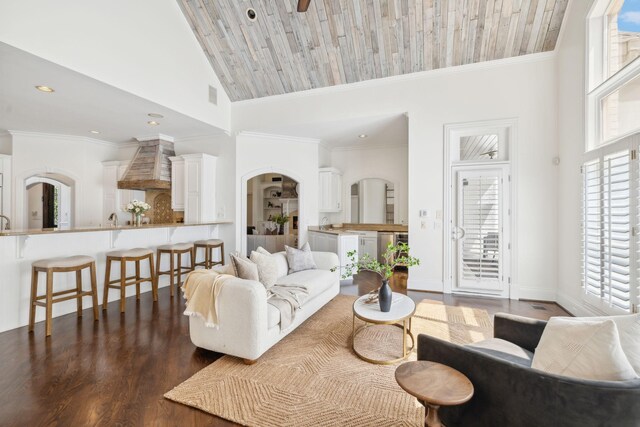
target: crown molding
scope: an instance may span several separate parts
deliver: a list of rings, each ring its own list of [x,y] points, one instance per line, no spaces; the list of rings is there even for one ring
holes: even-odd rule
[[[543,62],[556,58],[556,50],[552,51],[530,54],[494,60],[418,72],[386,77],[357,82],[311,89],[307,90],[263,97],[232,102],[232,107],[266,103],[272,101],[288,100],[318,95],[326,95],[335,93],[348,92],[353,90],[370,88],[374,89],[381,86],[395,84],[401,82],[439,77],[461,73],[498,68],[517,64]]]
[[[328,149],[331,151],[336,151],[340,152],[349,151],[359,151],[375,149],[384,149],[405,148],[409,147],[407,143],[401,144],[376,144],[366,145],[344,146],[340,146]]]
[[[24,131],[8,130],[8,133],[13,136],[17,136],[41,138],[51,138],[62,139],[70,141],[87,142],[94,144],[111,148],[123,148],[129,146],[135,146],[138,144],[130,142],[118,143],[84,136],[46,133],[40,132]]]
[[[135,137],[134,139],[140,142],[155,140],[160,139],[158,140],[163,140],[169,142],[174,142],[174,138],[171,136],[165,134],[159,133],[155,134],[149,134]]]
[[[276,139],[281,140],[287,142],[298,142],[302,143],[315,144],[317,145],[321,143],[321,140],[316,138],[290,136],[286,135],[274,134],[258,132],[245,131],[241,131],[237,133],[237,137],[252,137],[261,138]]]

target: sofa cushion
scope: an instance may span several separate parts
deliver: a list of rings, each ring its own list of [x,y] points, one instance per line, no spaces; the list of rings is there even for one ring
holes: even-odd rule
[[[275,258],[267,251],[260,246],[256,251],[252,251],[250,255],[250,260],[256,264],[258,268],[259,280],[265,287],[267,289],[271,288],[275,283],[278,276],[278,267]]]
[[[532,364],[532,368],[555,374],[587,380],[621,381],[638,378],[629,362],[622,349],[616,325],[612,320],[596,321],[554,317],[550,319],[546,326],[535,352]]]
[[[280,278],[288,275],[288,271],[289,269],[285,251],[279,252],[272,254],[275,260],[277,267],[277,277]]]
[[[486,354],[494,356],[510,362],[516,363],[525,366],[530,367],[533,359],[533,353],[515,344],[505,340],[497,338],[492,338],[486,340],[467,345],[467,346]]]
[[[281,314],[279,310],[274,306],[270,304],[267,304],[267,329],[270,329],[279,325],[280,323],[281,318]]]
[[[331,285],[335,283],[335,274],[327,270],[316,270],[306,270],[294,273],[278,279],[276,283],[280,285],[303,285],[308,288],[309,294],[305,302],[307,302],[331,287]]]
[[[301,271],[315,269],[317,268],[315,263],[311,249],[308,242],[300,249],[290,247],[285,245],[285,249],[289,268],[289,274]]]
[[[221,274],[225,274],[235,276],[235,271],[232,264],[228,264],[224,265],[217,265],[212,268],[212,270],[216,272]]]
[[[583,320],[594,321],[612,320],[616,324],[620,340],[621,347],[634,370],[640,377],[640,313],[635,314],[614,316],[594,317],[590,317],[574,318]]]
[[[258,267],[255,263],[250,260],[246,258],[234,255],[231,255],[231,263],[233,266],[236,277],[247,280],[259,281]]]

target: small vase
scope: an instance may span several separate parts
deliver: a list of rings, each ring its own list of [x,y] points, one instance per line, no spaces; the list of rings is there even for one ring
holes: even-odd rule
[[[133,216],[133,225],[137,227],[140,227],[142,224],[142,215],[139,213],[135,213],[137,214],[132,214]]]
[[[280,225],[278,225],[278,233],[279,235],[283,235],[284,233],[284,225],[282,224]]]
[[[392,297],[393,292],[389,284],[387,279],[384,279],[380,288],[378,294],[379,303],[381,312],[389,312],[391,307]]]

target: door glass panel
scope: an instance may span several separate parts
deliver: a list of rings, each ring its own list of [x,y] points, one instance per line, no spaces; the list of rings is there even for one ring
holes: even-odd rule
[[[640,3],[636,0],[613,0],[607,16],[607,61],[608,77],[613,75],[628,64],[640,56]]]
[[[488,135],[465,136],[460,138],[460,161],[473,161],[494,160],[499,158],[498,145],[499,137],[495,134],[486,134]]]
[[[638,119],[640,116],[640,77],[632,80],[617,90],[605,97],[602,101],[602,135],[604,142],[626,134],[636,129],[640,128],[640,123]]]
[[[500,237],[500,176],[488,174],[486,175],[467,175],[461,181],[461,226],[464,231],[464,236],[461,242],[462,259],[463,260],[461,279],[477,282],[487,280],[494,281],[499,279],[501,267],[500,262],[501,258]]]

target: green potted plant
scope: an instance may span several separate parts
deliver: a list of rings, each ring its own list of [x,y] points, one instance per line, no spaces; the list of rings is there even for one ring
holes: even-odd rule
[[[382,283],[378,291],[378,298],[381,311],[386,312],[390,311],[392,299],[392,291],[389,285],[389,280],[393,275],[395,267],[400,266],[412,267],[420,264],[420,260],[414,257],[409,254],[410,249],[407,243],[401,242],[395,245],[390,243],[382,256],[383,262],[373,259],[368,253],[359,258],[357,256],[357,251],[354,250],[347,253],[350,262],[345,267],[344,279],[348,278],[360,271],[371,271],[381,276]],[[339,267],[336,267],[332,270],[334,271]]]
[[[284,226],[289,220],[289,216],[287,215],[277,214],[273,217],[273,221],[278,225],[278,234],[282,235],[283,233],[284,235]]]

